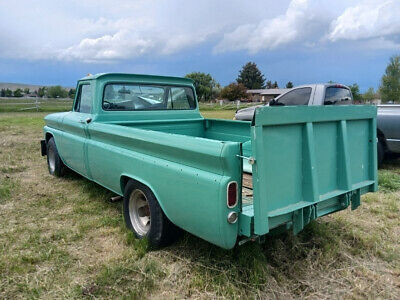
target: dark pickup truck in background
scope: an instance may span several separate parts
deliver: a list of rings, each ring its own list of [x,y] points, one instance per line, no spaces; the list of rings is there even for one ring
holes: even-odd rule
[[[311,84],[296,87],[285,93],[279,96],[266,105],[290,106],[297,105],[348,105],[353,104],[353,99],[350,88],[344,85],[338,84]],[[378,165],[381,165],[386,156],[393,153],[400,154],[400,105],[378,105],[377,128],[378,146],[377,144]],[[252,120],[256,106],[242,109],[237,111],[235,117],[236,120]]]
[[[377,126],[378,148],[378,163],[381,164],[387,154],[392,153],[400,154],[400,105],[378,105]]]

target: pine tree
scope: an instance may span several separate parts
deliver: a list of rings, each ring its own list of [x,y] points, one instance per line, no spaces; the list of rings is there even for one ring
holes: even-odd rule
[[[293,84],[290,80],[286,85],[286,88],[293,88]]]
[[[265,87],[265,80],[264,76],[258,68],[256,64],[253,62],[247,62],[242,68],[237,79],[237,82],[242,84],[248,89],[261,89]]]

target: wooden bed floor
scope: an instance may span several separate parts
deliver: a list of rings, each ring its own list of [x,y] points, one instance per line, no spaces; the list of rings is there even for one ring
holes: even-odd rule
[[[248,205],[252,204],[253,196],[253,189],[252,178],[252,174],[244,173],[243,172],[242,189],[242,201],[243,205]]]

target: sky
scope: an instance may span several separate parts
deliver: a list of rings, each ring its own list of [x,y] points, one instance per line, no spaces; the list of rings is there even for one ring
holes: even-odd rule
[[[181,76],[194,71],[210,73],[222,86],[234,82],[242,66],[249,61],[255,62],[268,80],[275,81],[282,87],[290,80],[296,85],[332,81],[348,84],[358,83],[362,92],[371,87],[378,88],[390,56],[400,54],[400,0],[339,0],[335,1],[317,0],[268,1],[208,0],[198,1],[184,0],[139,0],[133,1],[111,0],[71,0],[67,1],[43,0],[0,0],[0,82],[29,83],[33,84],[74,86],[77,80],[89,73],[116,72]]]

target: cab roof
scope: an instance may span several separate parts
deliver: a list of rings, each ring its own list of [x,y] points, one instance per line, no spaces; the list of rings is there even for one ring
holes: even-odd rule
[[[99,73],[94,75],[90,74],[80,79],[79,81],[94,80],[100,80],[105,81],[109,80],[116,81],[125,81],[146,82],[162,83],[169,84],[176,84],[193,85],[194,81],[192,79],[180,77],[167,76],[151,75],[142,74],[120,73]]]

